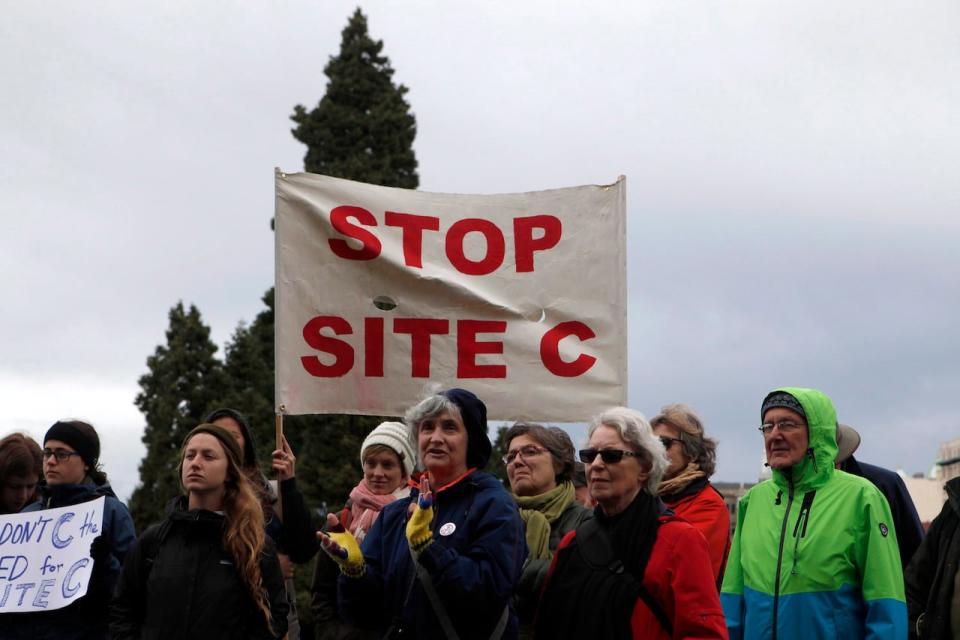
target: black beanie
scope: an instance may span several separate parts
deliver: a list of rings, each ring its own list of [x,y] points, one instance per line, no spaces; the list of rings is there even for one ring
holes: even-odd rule
[[[458,406],[461,417],[468,434],[467,465],[481,470],[485,468],[489,461],[492,451],[492,445],[488,436],[487,411],[483,402],[473,393],[464,389],[454,388],[443,391],[441,394]]]
[[[49,440],[59,440],[69,445],[79,454],[81,458],[92,470],[96,468],[100,453],[100,443],[96,432],[91,425],[76,421],[58,421],[49,428],[43,440],[45,446]],[[84,425],[88,430],[78,425]]]
[[[779,407],[789,409],[799,414],[806,420],[806,414],[801,404],[794,396],[787,392],[783,391],[773,391],[763,400],[761,411],[761,420],[763,420],[766,413],[769,409]]]

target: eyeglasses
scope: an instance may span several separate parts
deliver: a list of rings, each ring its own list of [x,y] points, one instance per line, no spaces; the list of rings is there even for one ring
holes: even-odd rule
[[[609,464],[613,464],[621,462],[624,456],[639,457],[643,455],[636,452],[617,449],[605,449],[588,448],[579,451],[579,457],[582,462],[586,464],[592,464],[598,455],[599,455],[604,463]]]
[[[781,433],[790,433],[807,425],[790,420],[782,420],[775,423],[765,423],[760,426],[759,429],[765,436],[773,432],[774,427],[778,428]]]
[[[531,445],[527,445],[511,451],[502,457],[504,464],[510,464],[519,455],[525,460],[529,458],[534,457],[542,453],[547,452],[547,449],[542,448]]]
[[[74,451],[68,451],[60,449],[55,450],[45,449],[41,452],[45,460],[54,456],[58,462],[63,462],[67,460],[72,456],[76,456],[81,455]]]
[[[674,438],[666,436],[658,436],[663,445],[665,449],[669,449],[672,445],[673,442],[682,443],[682,440],[678,438]]]

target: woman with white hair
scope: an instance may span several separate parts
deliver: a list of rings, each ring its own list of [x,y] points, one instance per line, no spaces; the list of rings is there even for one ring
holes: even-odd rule
[[[562,540],[546,582],[537,617],[535,636],[545,638],[727,638],[725,623],[710,565],[706,541],[696,529],[670,512],[655,495],[668,463],[663,446],[641,413],[620,406],[606,411],[592,421],[588,434],[588,448],[580,451],[591,493],[597,504],[594,518],[583,523]]]

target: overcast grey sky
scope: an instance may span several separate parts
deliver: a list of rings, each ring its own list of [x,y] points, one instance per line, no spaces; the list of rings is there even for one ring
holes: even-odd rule
[[[821,388],[833,397],[841,419],[860,428],[862,460],[912,472],[930,469],[940,441],[960,435],[960,260],[960,37],[960,4],[952,1],[667,2],[363,2],[373,37],[382,39],[417,118],[421,189],[472,194],[523,191],[627,179],[631,405],[652,416],[665,402],[686,401],[703,414],[709,431],[721,441],[718,480],[754,480],[760,468],[759,403],[768,389],[786,384]],[[168,309],[179,300],[198,305],[221,347],[240,320],[251,321],[273,279],[273,166],[300,171],[304,149],[289,133],[294,104],[315,105],[324,92],[323,65],[339,48],[340,33],[356,2],[203,3],[19,2],[0,1],[0,290],[0,432],[25,429],[39,438],[58,417],[84,417],[102,432],[104,464],[123,498],[136,484],[143,419],[132,404],[147,357],[164,338]]]

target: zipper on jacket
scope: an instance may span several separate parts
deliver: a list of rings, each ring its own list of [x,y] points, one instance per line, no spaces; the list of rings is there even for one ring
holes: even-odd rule
[[[794,500],[794,487],[792,476],[789,469],[785,470],[788,482],[788,495],[786,508],[782,523],[778,552],[775,579],[772,619],[772,640],[776,640],[777,636],[778,600],[779,600],[781,569],[783,550],[788,521],[793,500]]]
[[[800,540],[805,537],[806,532],[813,500],[817,491],[815,489],[804,494],[798,518],[793,531],[793,536],[795,540],[793,557],[791,571],[791,575],[797,575],[798,548]]]

